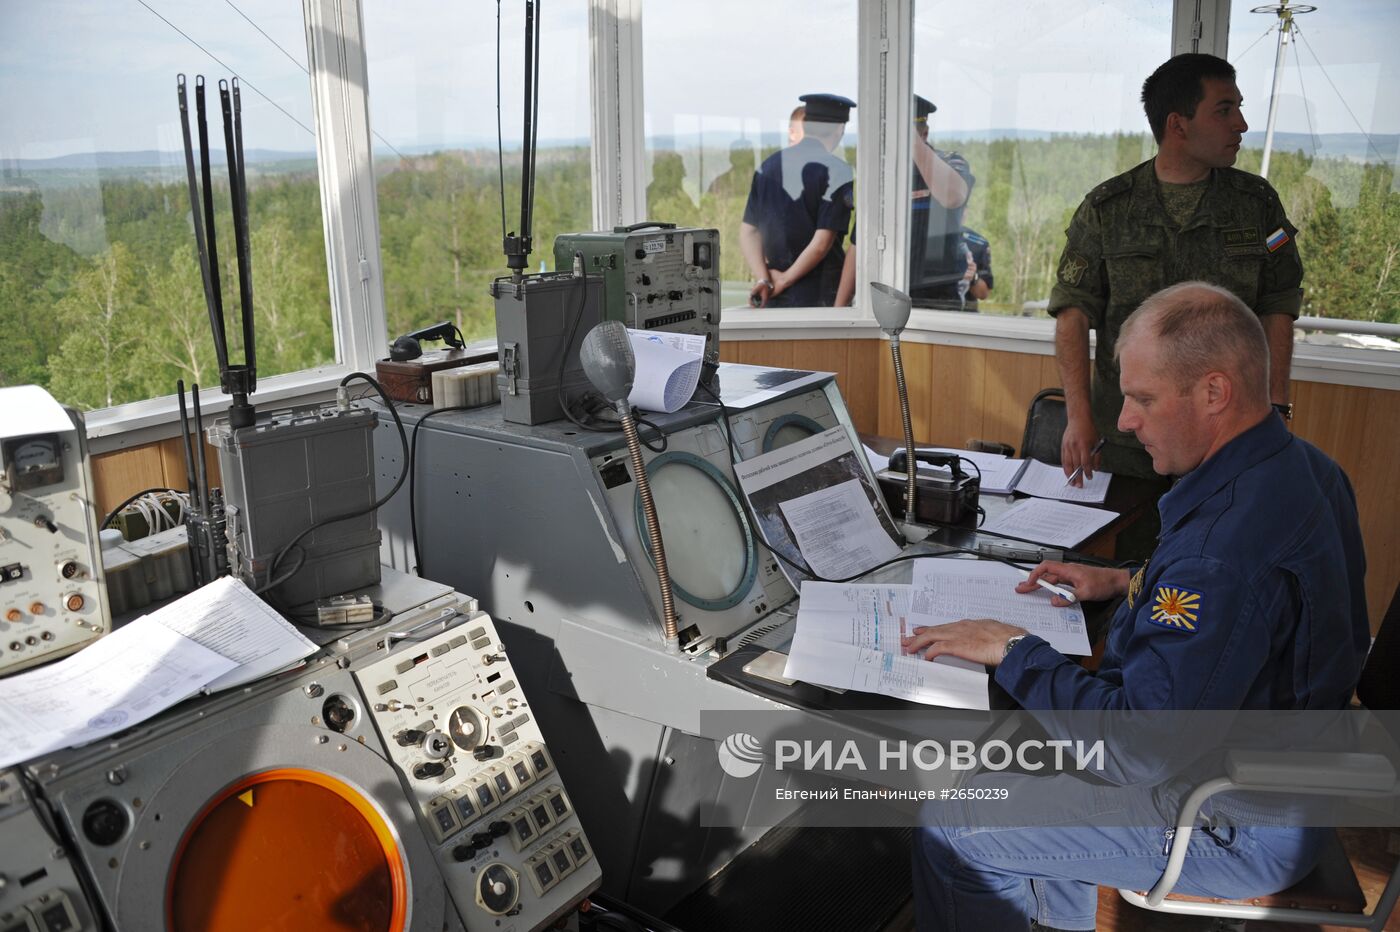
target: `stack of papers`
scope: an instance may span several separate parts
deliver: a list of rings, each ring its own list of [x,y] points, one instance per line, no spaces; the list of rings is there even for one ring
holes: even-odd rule
[[[1018,503],[982,526],[979,530],[1027,541],[1070,548],[1075,547],[1118,517],[1118,512],[1045,499],[1028,499]]]
[[[991,494],[1010,494],[1014,492],[1037,497],[1092,504],[1102,504],[1105,500],[1112,474],[1100,471],[1094,473],[1093,477],[1084,480],[1082,488],[1068,485],[1062,468],[1031,459],[1013,459],[1001,455],[947,448],[919,448],[920,452],[954,454],[972,462],[980,472],[980,491]],[[876,472],[888,466],[888,459],[865,446],[866,454]],[[919,473],[929,472],[930,467],[920,466]]]
[[[784,676],[827,687],[879,693],[913,701],[957,708],[988,709],[988,677],[982,665],[944,656],[930,662],[917,655],[904,655],[901,640],[917,628],[971,618],[992,618],[1030,630],[1067,655],[1087,655],[1090,651],[1082,609],[1077,604],[1062,608],[1051,605],[1049,592],[1042,590],[1022,595],[1013,590],[1027,575],[1001,563],[958,559],[916,560],[912,584],[838,584],[809,581],[803,583],[796,625]]]
[[[195,694],[237,686],[298,663],[318,648],[237,579],[225,576],[125,626],[64,660],[0,680],[0,768],[61,748],[88,743],[140,723]]]

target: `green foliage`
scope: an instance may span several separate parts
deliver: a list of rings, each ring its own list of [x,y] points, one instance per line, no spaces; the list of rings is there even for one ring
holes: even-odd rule
[[[41,383],[66,402],[92,408],[170,393],[177,378],[212,386],[217,377],[184,182],[154,171],[142,174],[76,179],[42,189],[6,178],[0,204],[0,384]],[[495,328],[490,282],[504,273],[498,167],[493,150],[437,152],[384,164],[377,179],[382,266],[390,337],[442,320],[454,321],[469,339],[489,336]],[[951,145],[967,158],[977,179],[965,221],[992,241],[997,287],[983,309],[1011,312],[1048,295],[1069,218],[1084,195],[1098,183],[1152,155],[1151,139],[1143,134],[961,142]],[[1280,152],[1271,161],[1270,176],[1295,226],[1307,273],[1305,315],[1400,323],[1400,193],[1390,166]],[[334,355],[318,180],[309,162],[263,167],[250,180],[251,243],[260,376],[328,364]],[[748,279],[736,241],[755,157],[713,148],[658,156],[648,194],[648,218],[721,230],[721,276],[740,283]],[[591,229],[590,158],[583,146],[546,149],[538,156],[531,268],[552,267],[556,234]],[[234,362],[240,361],[238,289],[226,181],[215,181],[224,302]],[[506,230],[515,232],[520,214],[519,156],[505,171]],[[1239,168],[1258,171],[1259,152],[1242,152]]]

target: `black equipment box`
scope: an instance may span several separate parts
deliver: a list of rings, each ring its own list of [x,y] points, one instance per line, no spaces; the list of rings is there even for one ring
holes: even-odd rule
[[[916,472],[915,521],[920,523],[957,524],[976,516],[980,489],[980,477],[963,472],[958,455],[918,451],[916,455]],[[905,515],[905,495],[907,486],[906,453],[902,448],[891,456],[888,466],[878,472],[876,476],[891,514],[898,518]],[[925,464],[949,469],[950,473],[921,468]]]

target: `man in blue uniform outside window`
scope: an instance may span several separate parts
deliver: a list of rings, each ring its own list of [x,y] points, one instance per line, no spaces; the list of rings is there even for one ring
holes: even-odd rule
[[[740,247],[756,283],[751,290],[751,304],[760,307],[831,306],[835,300],[844,257],[842,245],[850,223],[853,206],[853,173],[849,164],[835,154],[855,102],[835,94],[807,94],[800,98],[805,104],[802,138],[766,159],[753,179],[740,231]]]
[[[1190,281],[1152,295],[1123,325],[1116,348],[1124,400],[1117,426],[1137,436],[1159,474],[1180,478],[1159,501],[1162,535],[1150,562],[1136,571],[1043,562],[1017,591],[1032,592],[1039,578],[1073,587],[1080,601],[1126,597],[1110,624],[1104,657],[1097,672],[1088,671],[1023,629],[985,618],[915,630],[904,649],[933,657],[945,654],[995,666],[995,680],[1027,710],[1337,710],[1349,703],[1370,642],[1364,590],[1365,561],[1353,491],[1343,471],[1323,453],[1290,433],[1270,407],[1268,342],[1258,316],[1234,294],[1216,286]],[[949,812],[928,812],[940,824],[918,830],[913,854],[918,928],[968,930],[1045,928],[1094,929],[1098,884],[1139,889],[1151,887],[1165,866],[1164,832],[1176,814],[1154,806],[1161,823],[1134,828],[1065,823],[1026,828],[982,828]],[[1194,832],[1178,891],[1227,898],[1266,894],[1288,887],[1311,869],[1327,829],[1237,824],[1229,837]]]

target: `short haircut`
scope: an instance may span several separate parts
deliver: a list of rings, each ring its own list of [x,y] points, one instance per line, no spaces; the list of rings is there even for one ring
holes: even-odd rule
[[[792,112],[790,116],[790,122],[800,122],[805,121],[806,111],[805,105],[798,105]]]
[[[1194,117],[1197,106],[1204,98],[1204,79],[1235,81],[1236,70],[1225,60],[1212,55],[1201,53],[1187,53],[1172,57],[1149,76],[1143,84],[1141,100],[1153,134],[1158,144],[1163,140],[1167,119],[1171,113],[1178,113],[1189,119]]]
[[[1185,393],[1210,371],[1222,371],[1230,377],[1237,393],[1246,404],[1264,404],[1269,400],[1269,346],[1259,317],[1231,291],[1205,282],[1189,281],[1166,288],[1149,297],[1123,324],[1114,352],[1120,357],[1122,348],[1137,336],[1138,329],[1146,328],[1159,339],[1159,366],[1173,375],[1179,390]]]

